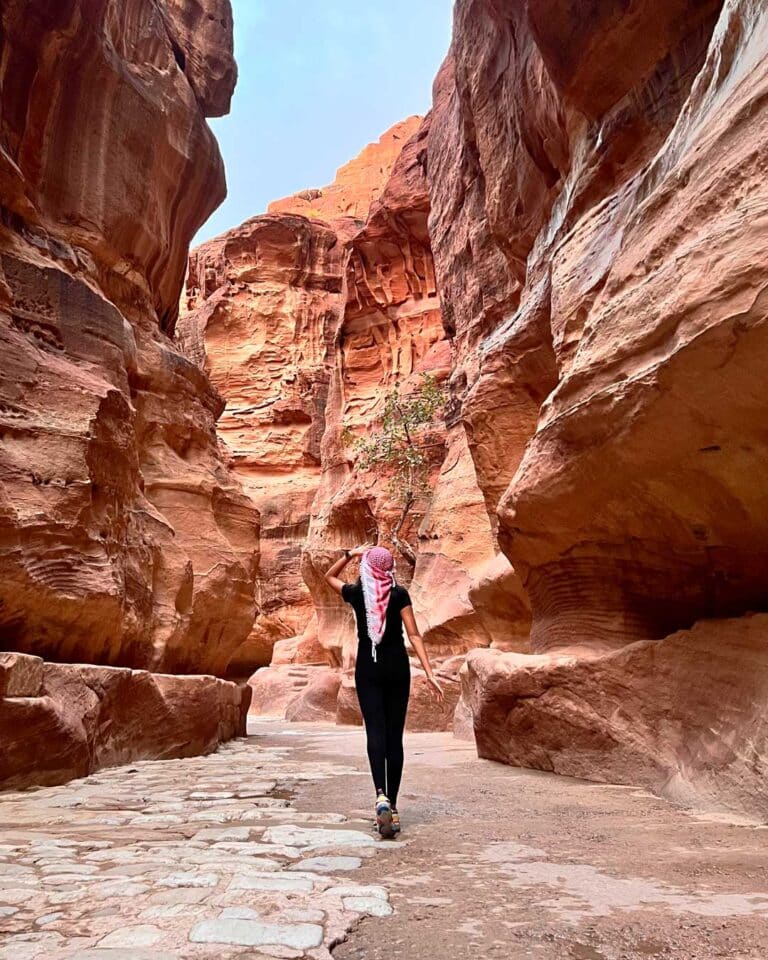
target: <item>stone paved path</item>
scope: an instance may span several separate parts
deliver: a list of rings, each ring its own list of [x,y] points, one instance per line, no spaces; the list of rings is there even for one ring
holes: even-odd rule
[[[768,937],[768,831],[765,827],[677,809],[639,790],[596,785],[476,760],[473,747],[443,734],[409,735],[402,803],[404,834],[395,844],[376,840],[370,828],[370,787],[361,730],[257,721],[252,736],[206,758],[141,764],[102,773],[61,787],[0,795],[0,960],[185,960],[193,958],[278,957],[347,960],[589,960],[765,960]]]
[[[225,746],[211,757],[143,763],[103,772],[61,787],[0,794],[0,960],[32,960],[41,956],[77,960],[166,960],[174,958],[261,956],[329,958],[329,950],[362,915],[384,917],[392,912],[387,892],[381,885],[356,883],[352,877],[367,857],[387,856],[387,844],[377,843],[368,822],[349,823],[343,814],[298,812],[290,799],[296,785],[344,775],[359,776],[354,769],[330,762],[295,761],[287,748],[260,746],[252,738]]]

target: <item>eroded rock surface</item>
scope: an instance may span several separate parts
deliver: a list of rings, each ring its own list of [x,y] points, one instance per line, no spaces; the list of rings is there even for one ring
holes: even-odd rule
[[[255,612],[254,581],[259,516],[221,459],[214,425],[224,403],[201,372],[171,342],[191,237],[226,193],[222,162],[205,118],[226,108],[235,78],[229,2],[218,0],[24,2],[10,1],[0,11],[0,195],[0,354],[0,645],[55,661],[71,661],[167,672],[225,674],[233,654],[248,636]]]
[[[755,784],[737,756],[727,759],[696,732],[710,727],[728,742],[753,742],[749,686],[762,672],[759,642],[749,677],[720,689],[718,676],[741,673],[741,630],[755,634],[751,621],[719,620],[766,608],[764,469],[765,286],[759,251],[768,201],[764,182],[768,32],[766,7],[751,0],[629,4],[618,14],[606,3],[585,10],[557,1],[531,5],[459,0],[451,54],[438,77],[427,149],[431,207],[430,234],[445,324],[453,336],[452,388],[486,506],[504,552],[520,576],[532,609],[531,660],[512,654],[474,653],[468,662],[476,731],[483,755],[527,765],[566,769],[599,779],[643,780],[660,789],[678,777],[710,800],[761,808]],[[644,720],[610,722],[601,710],[619,687]],[[702,693],[681,705],[680,732],[672,734],[663,707],[680,683]],[[683,645],[676,632],[708,617]]]
[[[261,517],[261,546],[258,582],[260,615],[247,644],[241,650],[232,669],[246,678],[258,667],[269,664],[275,642],[302,634],[313,614],[309,593],[301,577],[301,551],[308,531],[310,510],[320,479],[320,444],[325,425],[330,353],[341,304],[343,248],[335,228],[294,214],[258,216],[193,252],[188,283],[189,313],[180,320],[178,336],[187,354],[201,364],[228,402],[218,426],[234,469]]]
[[[333,183],[324,187],[307,189],[297,194],[269,203],[268,212],[273,214],[294,213],[328,222],[348,217],[364,222],[371,206],[379,197],[391,170],[408,140],[419,130],[422,118],[418,116],[413,116],[396,124],[384,133],[378,141],[365,147],[358,156],[339,169]]]
[[[352,442],[377,428],[386,393],[398,385],[404,393],[418,389],[425,373],[445,383],[451,369],[451,351],[442,320],[428,228],[429,202],[425,170],[430,121],[414,118],[393,128],[338,173],[336,183],[309,200],[303,193],[270,205],[270,210],[193,252],[178,334],[186,355],[205,368],[228,403],[219,425],[234,467],[261,515],[260,615],[248,644],[240,649],[240,674],[273,662],[252,680],[254,712],[284,713],[298,719],[327,717],[333,689],[338,690],[338,720],[361,722],[351,679],[356,642],[351,611],[328,590],[321,575],[343,545],[388,540],[401,510],[385,475],[356,470]],[[416,613],[449,692],[447,709],[439,711],[425,690],[414,698],[409,724],[414,730],[450,727],[459,692],[458,671],[466,651],[480,644],[518,648],[526,643],[528,607],[520,589],[515,604],[489,612],[488,596],[515,575],[505,558],[500,562],[463,428],[455,419],[445,426],[440,417],[430,438],[431,493],[416,502],[400,534],[417,553],[415,568],[402,556],[399,575],[412,589]],[[469,594],[476,589],[487,601],[474,606]]]
[[[203,367],[228,402],[218,426],[233,467],[261,516],[261,544],[258,583],[260,613],[251,635],[232,665],[232,672],[245,678],[270,662],[275,644],[294,640],[290,661],[329,664],[334,659],[318,641],[318,622],[310,590],[302,575],[302,556],[309,531],[312,507],[322,479],[323,439],[329,420],[329,391],[337,362],[336,343],[345,305],[345,275],[349,241],[359,229],[371,203],[382,192],[395,159],[420,117],[398,124],[338,172],[336,181],[308,201],[303,193],[272,204],[268,211],[193,251],[177,337],[186,355]]]
[[[768,746],[764,707],[768,676],[765,647],[768,636],[768,615],[761,614],[728,620],[704,621],[659,641],[641,641],[619,649],[591,655],[545,654],[536,656],[473,650],[467,660],[469,702],[474,718],[479,756],[583,778],[644,785],[675,801],[695,805],[727,806],[749,815],[767,816],[768,807],[762,787],[762,756]]]
[[[129,763],[137,759],[162,759],[208,753],[221,742],[245,734],[249,695],[235,684],[209,676],[178,676],[86,664],[52,664],[27,655],[13,653],[0,655],[0,780],[4,788],[19,788],[35,784],[58,784],[103,768]]]

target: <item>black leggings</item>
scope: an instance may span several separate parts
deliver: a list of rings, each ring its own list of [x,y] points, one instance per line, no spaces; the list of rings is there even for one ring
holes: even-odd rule
[[[366,729],[368,755],[375,788],[384,790],[392,805],[396,806],[404,764],[403,736],[410,690],[410,672],[404,672],[380,679],[356,675],[356,689]]]

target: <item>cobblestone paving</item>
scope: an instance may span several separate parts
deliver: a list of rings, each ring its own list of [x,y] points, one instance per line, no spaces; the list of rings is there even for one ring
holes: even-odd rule
[[[291,805],[292,785],[343,775],[361,776],[360,771],[330,762],[295,760],[288,749],[259,746],[253,738],[224,746],[214,755],[202,758],[141,763],[103,772],[63,786],[0,794],[0,960],[30,960],[53,957],[71,960],[181,960],[185,958],[258,956],[328,960],[329,951],[362,916],[387,917],[392,911],[386,889],[378,884],[356,883],[353,876],[365,858],[388,856],[397,846],[377,841],[367,821],[348,821],[342,814],[299,812]]]

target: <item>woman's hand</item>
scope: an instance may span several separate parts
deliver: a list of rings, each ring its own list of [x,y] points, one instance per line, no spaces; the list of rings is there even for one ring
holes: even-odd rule
[[[427,679],[431,687],[431,692],[436,699],[441,705],[445,700],[445,695],[439,683],[434,676],[428,676]]]
[[[348,550],[350,557],[362,557],[370,548],[371,550],[371,545],[361,545]]]

